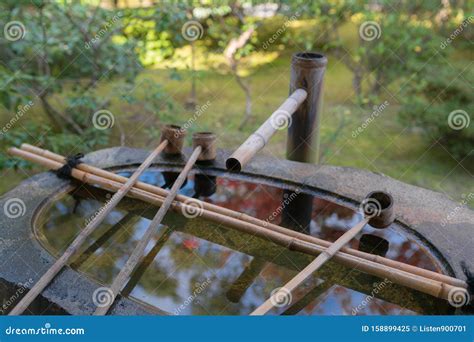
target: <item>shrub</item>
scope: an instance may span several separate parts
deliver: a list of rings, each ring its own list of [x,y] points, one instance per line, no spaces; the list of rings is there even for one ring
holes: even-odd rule
[[[471,120],[474,109],[474,96],[468,80],[472,80],[474,76],[472,71],[449,68],[444,65],[428,65],[423,70],[422,77],[417,77],[416,81],[408,83],[403,89],[403,105],[400,112],[400,119],[403,124],[420,128],[430,142],[438,140],[454,157],[463,159],[471,152],[474,145],[474,131]]]

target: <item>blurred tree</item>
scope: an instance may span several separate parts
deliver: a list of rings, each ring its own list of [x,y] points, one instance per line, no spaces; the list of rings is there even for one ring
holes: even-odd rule
[[[244,117],[240,124],[239,129],[242,129],[251,117],[252,113],[252,95],[249,81],[241,76],[239,72],[239,64],[242,58],[249,55],[252,51],[253,47],[251,43],[251,39],[255,31],[256,24],[254,20],[245,16],[243,12],[243,9],[239,1],[236,1],[231,4],[231,11],[229,15],[225,20],[226,31],[225,38],[227,43],[223,53],[227,61],[239,87],[244,91],[246,100],[245,113]],[[226,24],[230,22],[232,24]]]
[[[416,82],[407,82],[403,89],[403,100],[400,117],[402,123],[420,129],[424,132],[429,143],[440,142],[453,156],[462,160],[470,155],[474,146],[474,130],[471,126],[471,115],[474,111],[474,96],[469,81],[474,78],[473,70],[464,70],[460,68],[453,69],[434,64],[425,66],[422,78],[418,78]]]
[[[143,69],[138,58],[141,47],[138,40],[124,35],[132,21],[130,12],[106,9],[99,6],[91,6],[74,1],[55,2],[36,0],[30,2],[5,1],[0,6],[0,23],[6,35],[1,41],[0,58],[2,64],[0,76],[0,102],[11,112],[16,112],[16,119],[28,103],[29,108],[38,103],[49,120],[46,124],[29,119],[27,124],[16,125],[0,136],[3,145],[17,144],[20,137],[32,141],[28,136],[45,136],[38,142],[53,150],[68,153],[78,149],[87,150],[107,143],[112,127],[116,122],[121,132],[121,143],[125,142],[125,134],[116,115],[107,110],[111,105],[130,104],[134,103],[151,114],[159,112],[163,103],[155,99],[162,91],[158,85],[151,84],[146,96],[156,96],[144,106],[136,93],[138,73]],[[120,78],[108,94],[98,90],[98,85],[104,81],[116,80]],[[0,157],[0,167],[13,165],[6,157]],[[94,114],[103,109],[103,117]],[[27,127],[33,131],[22,132]]]

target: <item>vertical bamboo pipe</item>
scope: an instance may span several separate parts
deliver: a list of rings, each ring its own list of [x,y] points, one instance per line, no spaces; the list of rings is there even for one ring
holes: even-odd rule
[[[179,190],[187,178],[187,176],[198,159],[201,161],[211,160],[216,157],[215,140],[215,135],[211,133],[194,133],[193,140],[195,145],[192,153],[173,185],[169,193],[165,198],[163,203],[154,217],[147,230],[140,240],[123,268],[114,280],[109,289],[111,295],[107,302],[97,308],[93,315],[105,315],[113,304],[117,295],[124,287],[128,281],[130,276],[139,263],[143,256],[147,245],[153,234],[161,223],[166,214],[172,205]]]
[[[273,112],[269,118],[226,160],[226,166],[228,170],[233,171],[240,172],[245,165],[254,157],[256,153],[265,147],[270,138],[274,135],[277,130],[285,128],[291,123],[293,114],[307,97],[307,92],[303,89],[295,89],[279,108]]]
[[[128,192],[133,186],[139,177],[162,151],[167,146],[168,142],[166,140],[161,142],[157,148],[151,153],[132,175],[125,184],[121,186],[118,190],[112,197],[109,202],[104,205],[93,218],[79,234],[69,246],[60,258],[56,260],[52,266],[47,271],[22,299],[11,311],[8,315],[18,315],[24,312],[33,301],[44,289],[67,263],[70,259],[79,249],[86,240],[89,235],[96,230],[96,229],[105,218]]]
[[[320,103],[321,99],[324,75],[327,63],[327,58],[319,53],[307,52],[294,54],[292,57],[291,66],[290,87],[289,92],[292,93],[297,89],[303,89],[307,92],[307,96],[305,100],[297,109],[292,118],[292,124],[288,127],[287,144],[287,159],[302,162],[311,163],[319,161],[319,133],[320,111],[321,107]]]
[[[308,163],[319,163],[319,125],[321,113],[321,101],[323,85],[323,81],[327,60],[325,56],[317,53],[305,52],[292,55],[291,66],[290,85],[289,90],[290,94],[296,89],[305,89],[308,95],[303,103],[301,104],[293,115],[291,124],[288,128],[287,139],[287,159],[294,161]],[[308,232],[313,212],[313,196],[303,193],[298,193],[288,205],[283,209],[282,216],[281,225],[296,230],[304,232]]]

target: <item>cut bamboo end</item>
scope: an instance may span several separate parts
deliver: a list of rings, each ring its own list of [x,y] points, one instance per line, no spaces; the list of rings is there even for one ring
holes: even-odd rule
[[[198,132],[193,134],[193,148],[200,146],[202,149],[201,153],[198,158],[198,161],[203,162],[209,162],[215,160],[217,155],[216,138],[216,134],[209,132]]]
[[[361,204],[365,217],[369,219],[369,225],[375,228],[382,229],[386,228],[393,223],[395,218],[393,206],[394,201],[392,196],[388,193],[383,191],[373,191],[367,195]]]
[[[242,165],[240,161],[236,158],[232,157],[229,157],[226,161],[226,166],[227,170],[236,172],[240,172],[242,169]]]
[[[327,57],[320,53],[316,52],[301,52],[299,53],[295,53],[292,57],[291,63],[297,65],[301,68],[325,68],[328,62]]]
[[[163,153],[167,155],[177,155],[181,154],[183,147],[184,143],[184,139],[186,135],[186,130],[176,125],[165,125],[162,130],[160,141],[168,141],[168,144],[164,150]]]

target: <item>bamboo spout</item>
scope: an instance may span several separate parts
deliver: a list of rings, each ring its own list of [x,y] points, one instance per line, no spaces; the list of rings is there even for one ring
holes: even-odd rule
[[[307,92],[303,89],[296,89],[282,104],[278,109],[274,111],[268,119],[226,160],[226,166],[228,170],[240,172],[245,165],[254,157],[256,153],[265,147],[269,139],[274,135],[277,130],[285,129],[291,125],[293,112],[294,113],[307,97]]]

